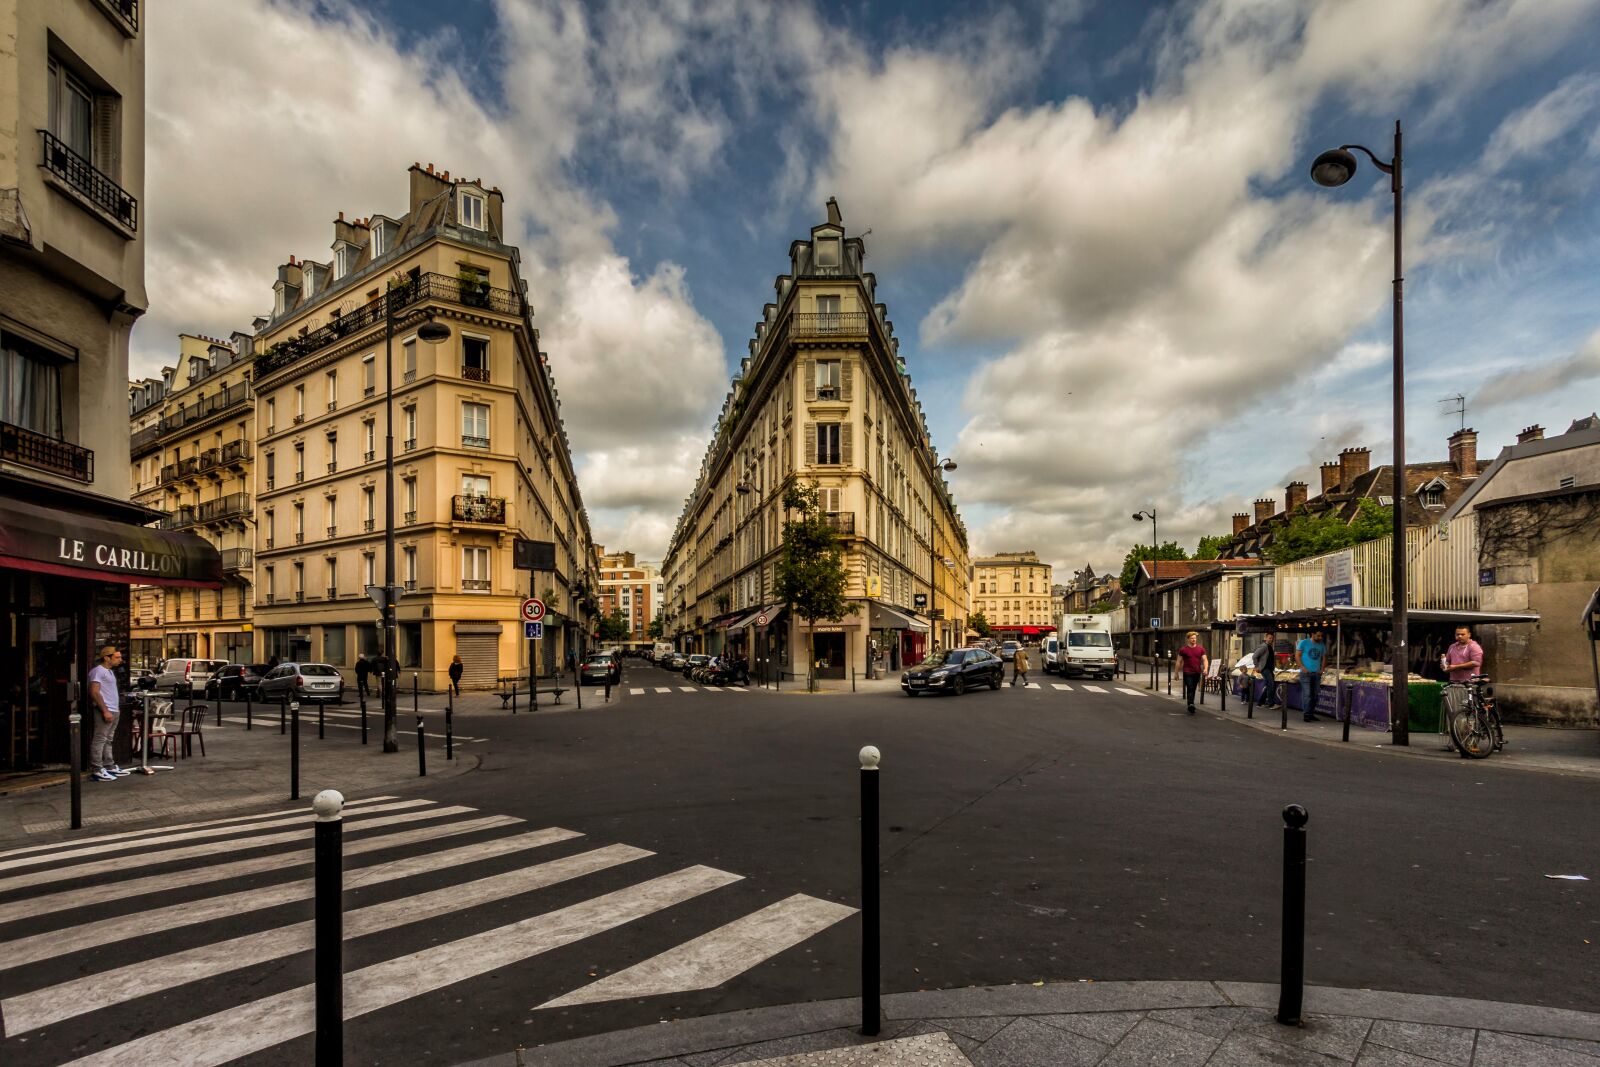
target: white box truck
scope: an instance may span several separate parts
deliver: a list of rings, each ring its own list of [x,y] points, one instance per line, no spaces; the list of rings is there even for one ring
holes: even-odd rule
[[[1059,649],[1055,661],[1058,672],[1065,676],[1092,676],[1110,679],[1115,675],[1116,659],[1110,628],[1110,617],[1105,614],[1063,615],[1059,632]]]

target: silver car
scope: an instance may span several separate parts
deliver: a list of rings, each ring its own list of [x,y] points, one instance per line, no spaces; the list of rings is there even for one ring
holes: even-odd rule
[[[157,675],[153,688],[164,694],[171,694],[175,687],[187,687],[190,693],[197,695],[203,694],[206,682],[214,672],[228,664],[227,660],[191,658],[173,658],[165,661]]]
[[[341,674],[335,667],[326,664],[285,662],[268,672],[261,680],[258,687],[259,698],[262,702],[273,703],[285,698],[301,702],[342,703],[344,682]]]

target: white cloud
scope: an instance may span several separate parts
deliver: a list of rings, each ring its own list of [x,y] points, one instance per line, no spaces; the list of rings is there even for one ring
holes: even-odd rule
[[[1541,154],[1562,137],[1587,125],[1591,137],[1600,136],[1600,125],[1588,121],[1600,107],[1600,75],[1580,74],[1565,79],[1556,88],[1536,102],[1507,116],[1491,136],[1484,156],[1491,167],[1502,168],[1515,159]]]
[[[1500,372],[1487,379],[1470,400],[1469,409],[1490,409],[1566,389],[1600,379],[1600,330],[1596,330],[1568,355],[1531,365],[1524,364]]]

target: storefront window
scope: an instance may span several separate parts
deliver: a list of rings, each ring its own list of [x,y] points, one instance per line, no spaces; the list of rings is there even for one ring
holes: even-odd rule
[[[347,665],[346,650],[346,631],[344,626],[327,626],[323,628],[322,662],[338,666]]]
[[[380,654],[382,650],[382,638],[378,627],[374,624],[364,624],[356,627],[357,654],[371,657]]]
[[[397,653],[401,666],[405,668],[420,668],[422,655],[422,624],[417,622],[399,624],[397,630],[398,649]]]

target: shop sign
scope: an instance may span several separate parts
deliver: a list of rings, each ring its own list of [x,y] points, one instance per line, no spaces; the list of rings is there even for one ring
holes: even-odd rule
[[[928,594],[924,593],[913,593],[913,607],[917,609],[925,609],[928,604]]]
[[[58,543],[57,558],[64,563],[80,566],[90,563],[103,569],[161,577],[183,577],[183,559],[175,554],[149,552],[144,549],[123,547],[112,544],[60,537]]]
[[[1353,605],[1354,572],[1353,563],[1353,552],[1343,551],[1328,556],[1324,564],[1324,606],[1329,607]]]

